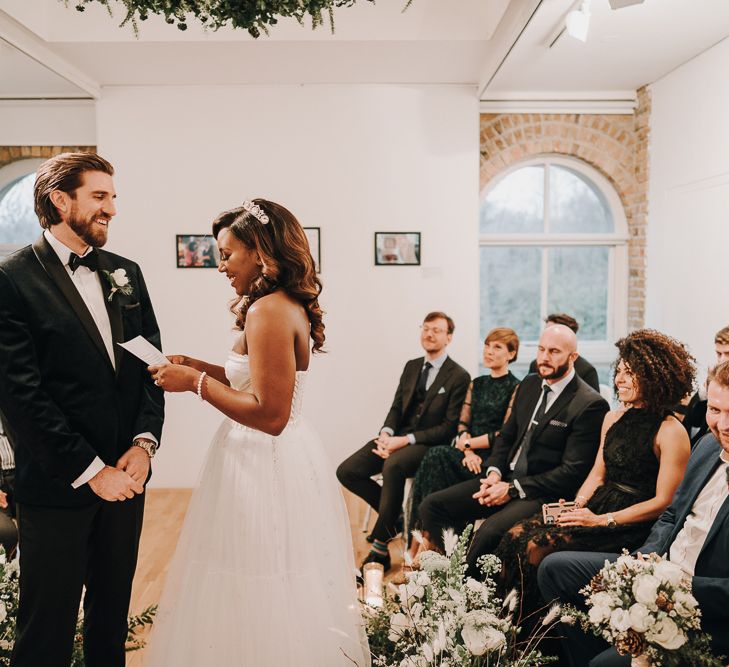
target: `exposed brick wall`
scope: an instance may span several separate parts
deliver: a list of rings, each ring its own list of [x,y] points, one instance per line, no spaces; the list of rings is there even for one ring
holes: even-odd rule
[[[491,179],[510,166],[522,160],[546,154],[556,154],[579,158],[601,172],[614,186],[624,207],[629,233],[628,325],[630,329],[643,327],[645,306],[646,227],[648,200],[648,152],[651,103],[650,92],[646,86],[638,90],[638,105],[635,115],[550,114],[482,114],[480,124],[480,185],[482,190]]]
[[[34,158],[49,158],[64,152],[96,152],[96,146],[0,146],[0,168],[19,160]]]

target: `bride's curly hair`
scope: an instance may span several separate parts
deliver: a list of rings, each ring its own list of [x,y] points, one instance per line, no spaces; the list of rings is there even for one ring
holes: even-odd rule
[[[318,300],[323,285],[317,275],[306,235],[296,217],[282,205],[260,198],[251,201],[260,207],[270,221],[264,224],[251,213],[241,206],[221,213],[213,222],[213,235],[216,239],[222,229],[227,229],[248,248],[254,250],[259,254],[264,267],[262,274],[252,282],[249,295],[241,300],[236,299],[231,308],[236,317],[236,327],[243,330],[248,310],[258,299],[279,289],[285,292],[305,307],[311,326],[312,352],[320,352],[325,342],[323,315]]]

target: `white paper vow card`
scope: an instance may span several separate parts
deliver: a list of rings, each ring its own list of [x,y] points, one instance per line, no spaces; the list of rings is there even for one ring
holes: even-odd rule
[[[156,348],[144,338],[142,336],[138,336],[133,339],[124,343],[117,343],[122,347],[143,361],[149,366],[154,365],[164,365],[169,364],[168,359]]]

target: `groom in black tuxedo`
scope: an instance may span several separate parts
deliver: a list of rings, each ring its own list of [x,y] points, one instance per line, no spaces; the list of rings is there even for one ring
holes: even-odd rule
[[[34,191],[36,212],[44,231],[38,241],[0,261],[0,414],[17,452],[15,488],[20,538],[20,599],[12,667],[65,667],[69,666],[80,600],[84,585],[84,651],[86,667],[124,667],[129,602],[143,518],[144,487],[161,433],[164,408],[163,392],[153,384],[144,364],[116,344],[141,335],[160,348],[160,334],[141,271],[136,263],[102,250],[115,209],[112,165],[92,153],[65,153],[48,160],[38,170]]]
[[[442,529],[453,528],[460,533],[469,522],[484,518],[484,522],[475,534],[467,556],[470,576],[478,577],[477,558],[493,552],[504,534],[518,522],[540,511],[542,504],[573,497],[592,467],[598,450],[602,421],[609,407],[606,401],[577,375],[574,369],[577,342],[575,334],[567,327],[559,324],[546,327],[538,344],[538,374],[528,375],[517,388],[511,413],[484,464],[487,472],[486,478],[470,480],[431,494],[420,504],[419,513],[424,532],[432,543],[442,549]]]

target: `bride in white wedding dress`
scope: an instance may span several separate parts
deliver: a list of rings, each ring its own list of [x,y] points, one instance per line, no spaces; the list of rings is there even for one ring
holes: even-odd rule
[[[356,593],[350,526],[336,477],[320,440],[300,416],[311,352],[320,350],[325,338],[318,298],[321,288],[302,228],[290,212],[273,202],[258,199],[220,215],[212,226],[221,254],[219,270],[227,275],[241,301],[236,310],[238,327],[244,331],[236,350],[231,352],[224,367],[181,356],[170,357],[172,364],[150,368],[157,384],[169,392],[193,391],[227,417],[213,439],[198,487],[194,492],[168,576],[144,663],[146,667],[368,667],[370,660]]]

